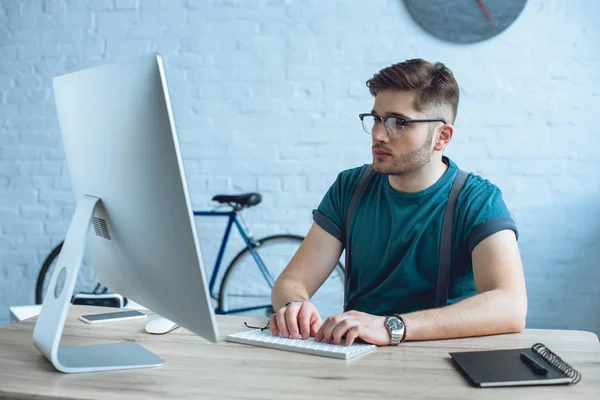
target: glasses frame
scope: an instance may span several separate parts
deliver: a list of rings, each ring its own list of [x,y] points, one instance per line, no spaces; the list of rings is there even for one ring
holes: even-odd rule
[[[364,118],[368,116],[373,117],[375,121],[373,128],[378,125],[383,121],[387,134],[392,138],[398,138],[402,135],[404,131],[404,127],[412,123],[442,122],[442,123],[446,124],[446,121],[443,119],[406,119],[397,115],[392,115],[381,117],[375,114],[371,113],[360,113],[359,116],[364,131],[369,135],[373,135],[373,129],[369,133],[364,126]],[[400,133],[398,134],[391,130],[394,128],[389,127],[387,122],[390,118],[394,118],[401,123],[402,129]]]

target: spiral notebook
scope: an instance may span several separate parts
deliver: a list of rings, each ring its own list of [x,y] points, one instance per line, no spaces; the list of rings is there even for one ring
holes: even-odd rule
[[[531,385],[576,384],[581,378],[581,374],[544,345],[536,342],[531,348],[518,349],[454,352],[449,353],[455,365],[473,386],[482,387],[520,386]]]

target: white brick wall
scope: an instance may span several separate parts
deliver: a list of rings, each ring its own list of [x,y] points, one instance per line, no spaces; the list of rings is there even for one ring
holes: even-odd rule
[[[462,168],[480,173],[500,186],[518,222],[530,298],[528,326],[600,330],[600,217],[598,169],[600,158],[595,145],[600,130],[595,119],[600,101],[600,24],[600,1],[530,0],[518,22],[498,37],[483,43],[467,46],[450,45],[430,37],[411,21],[400,0],[347,1],[232,0],[0,0],[0,322],[7,317],[7,306],[32,303],[34,282],[42,260],[67,228],[74,204],[64,161],[51,90],[52,76],[155,50],[164,56],[193,202],[198,208],[207,206],[215,192],[262,191],[264,203],[246,213],[246,219],[258,236],[283,231],[305,234],[311,222],[311,212],[339,171],[369,161],[369,137],[361,131],[357,114],[371,108],[373,102],[363,83],[382,67],[414,56],[444,62],[455,72],[462,92],[455,137],[447,152]],[[212,266],[223,221],[198,220],[198,226],[207,265]]]

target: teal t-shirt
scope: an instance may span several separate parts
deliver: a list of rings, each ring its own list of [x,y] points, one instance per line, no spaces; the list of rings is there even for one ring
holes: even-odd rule
[[[391,187],[387,175],[375,173],[356,206],[350,226],[351,259],[346,284],[346,310],[357,310],[376,315],[390,315],[394,313],[405,313],[434,307],[442,222],[450,190],[459,169],[449,158],[443,157],[444,162],[449,166],[443,176],[434,184],[425,190],[414,193],[400,193]],[[478,176],[471,173],[457,199],[453,228],[452,258],[448,304],[452,304],[477,293],[473,275],[471,253],[477,244],[490,235],[505,229],[512,229],[517,235],[517,229],[498,187]],[[354,190],[367,165],[358,168],[347,170],[340,173],[313,214],[316,223],[343,243],[345,218]]]

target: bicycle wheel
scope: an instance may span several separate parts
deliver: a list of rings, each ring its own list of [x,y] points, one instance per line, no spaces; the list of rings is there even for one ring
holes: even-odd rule
[[[260,316],[268,316],[272,313],[271,302],[271,287],[248,248],[244,248],[233,260],[228,267],[221,284],[219,295],[219,308],[218,312]],[[298,249],[304,238],[296,235],[274,235],[257,241],[258,245],[252,247],[263,262],[273,283],[288,264]],[[322,318],[343,312],[344,272],[344,266],[339,262],[332,273],[311,299],[319,311]]]
[[[36,305],[42,304],[48,288],[52,276],[55,271],[58,260],[64,241],[58,244],[49,254],[46,258],[38,275],[36,283],[35,298]],[[73,294],[82,293],[96,293],[94,294],[107,293],[106,288],[98,283],[93,269],[91,266],[89,255],[85,252],[77,279]],[[59,281],[59,286],[65,283]]]

